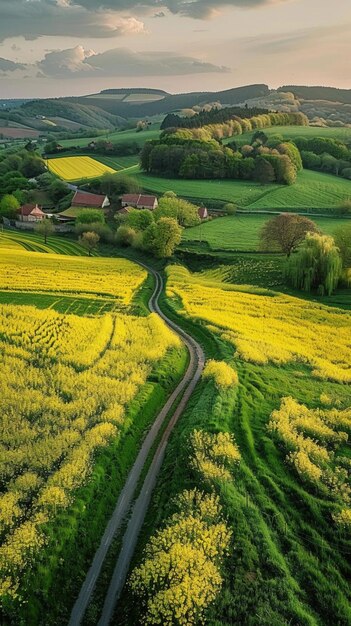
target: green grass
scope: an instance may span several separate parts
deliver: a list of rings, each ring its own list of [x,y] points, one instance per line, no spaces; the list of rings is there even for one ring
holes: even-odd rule
[[[52,236],[47,238],[47,243],[45,244],[43,236],[32,232],[11,231],[5,230],[0,233],[0,247],[19,247],[29,251],[37,252],[61,254],[75,256],[87,256],[88,254],[86,250],[76,242],[62,237]]]
[[[143,173],[137,173],[136,177],[144,189],[151,192],[162,194],[171,189],[180,196],[205,201],[209,199],[221,200],[225,202],[233,202],[246,209],[259,210],[308,210],[312,209],[324,211],[337,206],[345,199],[351,197],[351,181],[326,174],[305,170],[299,174],[297,182],[291,186],[284,186],[275,184],[263,185],[250,181],[208,180],[192,180],[170,179],[148,175]]]
[[[267,216],[259,215],[251,215],[237,214],[236,216],[232,216],[217,218],[192,228],[184,229],[182,238],[183,242],[197,242],[207,244],[211,250],[251,251],[255,251],[259,250],[259,234],[262,227],[269,219]],[[333,234],[337,228],[346,224],[351,224],[351,220],[344,218],[315,218],[314,221],[325,234]]]
[[[308,126],[277,126],[263,129],[263,132],[270,137],[273,135],[281,135],[285,139],[293,139],[297,137],[304,137],[308,138],[321,137],[339,140],[346,143],[351,141],[351,128],[334,128],[332,127],[324,128]],[[250,143],[253,135],[255,131],[251,131],[243,134],[243,135],[226,139],[223,143],[227,143],[234,140],[241,144]]]
[[[211,382],[203,381],[196,389],[185,412],[177,424],[169,442],[161,472],[139,540],[133,566],[140,563],[143,549],[151,536],[165,524],[174,511],[173,499],[184,489],[199,488],[207,491],[208,486],[190,466],[189,435],[196,428],[216,432],[229,430],[234,434],[242,455],[242,461],[231,482],[217,486],[227,521],[233,532],[232,544],[223,573],[224,581],[222,590],[206,614],[206,625],[211,626],[289,626],[328,626],[333,623],[346,626],[351,620],[351,593],[348,581],[351,574],[351,568],[348,556],[351,552],[351,538],[344,532],[337,532],[330,520],[331,504],[302,482],[286,464],[285,454],[265,428],[271,412],[278,407],[282,396],[289,395],[313,408],[320,405],[320,394],[325,393],[339,400],[342,406],[348,406],[351,400],[349,387],[311,378],[309,370],[302,364],[256,366],[236,360],[240,383],[237,397],[232,391],[218,392]],[[126,585],[114,617],[121,626],[141,623],[144,609]],[[234,350],[217,338],[216,359],[233,359]],[[203,342],[208,357],[213,355],[211,343]],[[186,329],[190,320],[182,318],[178,320]]]
[[[137,142],[141,148],[145,142],[159,137],[160,129],[160,124],[156,123],[153,124],[146,130],[138,132],[134,129],[112,132],[102,136],[85,138],[75,138],[60,141],[60,144],[66,147],[73,146],[80,146],[78,147],[87,146],[92,141],[107,140],[115,143],[129,141]]]

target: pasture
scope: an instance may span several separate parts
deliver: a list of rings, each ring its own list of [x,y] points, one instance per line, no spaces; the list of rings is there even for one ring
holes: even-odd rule
[[[339,140],[345,143],[351,142],[351,128],[328,127],[300,126],[275,126],[268,128],[262,129],[265,134],[269,137],[277,135],[281,136],[284,140],[289,139],[293,140],[297,137],[304,137],[308,138],[321,137]],[[224,140],[224,144],[234,140],[241,144],[250,143],[253,135],[255,131],[245,133],[241,136],[237,136]]]
[[[207,244],[211,250],[242,251],[259,251],[259,238],[260,230],[269,218],[264,215],[236,214],[238,215],[216,218],[194,227],[183,230],[182,239],[183,242],[194,242]],[[343,218],[323,218],[317,217],[313,219],[323,233],[328,234],[333,234],[337,228],[346,224],[351,224],[351,219]]]
[[[115,173],[116,170],[88,156],[71,156],[67,157],[53,158],[47,160],[49,170],[57,176],[67,181],[74,181],[83,179],[96,178],[101,176],[106,173]]]
[[[142,188],[150,192],[161,194],[171,190],[181,196],[205,202],[210,199],[221,200],[225,202],[232,202],[245,209],[266,210],[302,210],[311,209],[324,212],[331,208],[336,207],[344,200],[351,197],[351,181],[322,173],[305,170],[298,175],[297,181],[294,185],[286,186],[274,184],[263,185],[250,181],[210,180],[190,180],[170,179],[137,173],[135,175]]]
[[[76,138],[60,141],[61,145],[67,147],[72,146],[83,147],[88,145],[91,141],[106,140],[114,143],[125,142],[136,142],[141,148],[145,142],[155,139],[158,139],[160,131],[160,124],[158,123],[153,124],[143,131],[137,132],[135,128],[122,131],[111,132],[105,135],[95,136],[87,138]]]

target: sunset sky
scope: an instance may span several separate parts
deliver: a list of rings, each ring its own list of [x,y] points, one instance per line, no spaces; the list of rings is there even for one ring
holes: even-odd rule
[[[225,89],[251,83],[266,83],[273,87],[290,84],[327,85],[351,89],[351,0],[222,0],[123,0],[0,0],[0,98],[21,97],[43,97],[92,93],[105,88],[138,86],[160,88],[172,92]]]

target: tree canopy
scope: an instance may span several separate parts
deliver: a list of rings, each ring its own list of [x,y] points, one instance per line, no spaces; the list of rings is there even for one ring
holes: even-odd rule
[[[305,240],[296,255],[292,256],[289,261],[286,272],[288,280],[293,287],[308,292],[316,289],[320,295],[331,295],[337,286],[341,276],[342,270],[342,263],[339,251],[332,237],[315,233],[307,233]]]
[[[294,250],[298,247],[305,238],[306,234],[309,232],[313,233],[318,231],[316,224],[311,220],[306,217],[291,213],[283,213],[272,218],[265,223],[261,230],[260,237],[261,248],[264,250],[271,250],[277,248],[283,252],[289,257]]]

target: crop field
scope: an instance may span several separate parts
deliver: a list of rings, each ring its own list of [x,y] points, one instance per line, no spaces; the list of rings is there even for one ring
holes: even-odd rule
[[[145,418],[139,417],[141,424],[152,417],[151,410],[163,393],[157,382],[147,382],[150,373],[169,351],[179,351],[180,341],[155,314],[139,317],[132,313],[134,298],[146,278],[145,269],[125,259],[88,257],[78,244],[52,237],[45,246],[33,235],[7,232],[0,235],[0,351],[3,374],[0,385],[2,403],[0,461],[2,487],[0,513],[2,544],[0,548],[0,604],[7,615],[16,622],[19,610],[25,610],[25,624],[40,624],[37,588],[33,583],[33,569],[40,578],[41,602],[48,596],[54,573],[65,562],[67,546],[77,541],[78,526],[85,518],[82,498],[85,490],[95,490],[104,475],[101,454],[105,464],[113,453],[116,489],[120,487],[126,461],[119,460],[118,452],[128,434],[129,447],[122,454],[131,454],[131,429],[138,430],[131,417],[145,401]],[[101,504],[94,502],[94,516],[107,521]],[[26,608],[27,595],[32,593],[32,599]],[[95,470],[96,458],[100,458],[100,466]],[[129,408],[134,401],[136,405],[131,413]],[[111,491],[112,504],[116,496]]]
[[[305,170],[299,174],[297,181],[293,186],[284,186],[273,184],[263,186],[258,183],[250,181],[210,180],[190,180],[170,179],[152,176],[141,173],[135,174],[141,185],[147,191],[161,194],[171,190],[181,196],[205,201],[211,199],[222,200],[228,202],[234,202],[242,208],[260,210],[299,210],[314,209],[327,210],[338,205],[344,200],[351,197],[351,181],[322,173]]]
[[[348,439],[351,433],[350,351],[351,341],[351,313],[263,289],[226,283],[232,268],[227,266],[191,274],[180,265],[168,268],[167,293],[172,306],[184,319],[184,328],[200,332],[208,356],[212,357],[205,370],[223,370],[222,358],[238,373],[238,384],[220,385],[206,376],[197,388],[172,437],[139,545],[134,567],[115,614],[121,626],[139,622],[162,612],[172,579],[164,580],[161,571],[157,586],[147,585],[145,573],[152,583],[161,555],[166,568],[173,548],[168,548],[167,541],[177,541],[178,505],[184,489],[211,492],[211,486],[225,512],[225,538],[229,539],[228,556],[222,559],[220,581],[204,567],[198,584],[202,585],[205,608],[204,621],[208,626],[277,625],[329,626],[332,622],[345,626],[351,621],[350,562],[350,455]],[[235,463],[228,463],[228,446],[210,443],[220,434],[235,442]],[[187,549],[200,549],[200,540],[187,538],[184,533],[180,540],[184,547],[184,562]],[[212,605],[205,605],[210,581],[217,581],[219,588],[213,590]],[[187,607],[182,603],[180,610],[183,616]],[[220,449],[222,464],[218,467],[218,456]],[[191,618],[183,623],[196,624]],[[224,380],[224,369],[218,380]],[[197,568],[189,565],[190,573]],[[163,537],[162,550],[158,542]]]
[[[106,173],[115,173],[115,170],[88,156],[74,156],[72,157],[67,157],[53,158],[48,160],[48,166],[51,172],[61,178],[67,181],[73,181],[88,178],[96,178]]]
[[[45,254],[34,252],[18,251],[14,249],[0,248],[0,290],[5,291],[19,291],[65,295],[73,296],[78,293],[80,297],[109,298],[115,300],[118,305],[125,309],[130,303],[134,293],[142,284],[146,277],[146,273],[143,269],[127,260],[121,259],[60,256],[49,253]]]
[[[339,140],[345,143],[351,142],[351,128],[347,128],[329,127],[325,128],[321,127],[305,126],[277,126],[263,129],[264,133],[268,136],[279,135],[283,137],[283,139],[293,139],[297,137],[307,137],[305,138],[321,137]],[[254,132],[248,132],[240,136],[224,140],[224,143],[234,140],[241,144],[250,143]]]
[[[198,226],[186,229],[183,232],[182,239],[184,243],[191,242],[206,243],[213,250],[254,251],[259,250],[259,238],[260,230],[269,218],[263,215],[249,215],[237,214],[237,215],[213,219]],[[351,224],[351,220],[340,218],[320,218],[318,217],[313,219],[323,233],[332,235],[336,229],[347,224]]]

